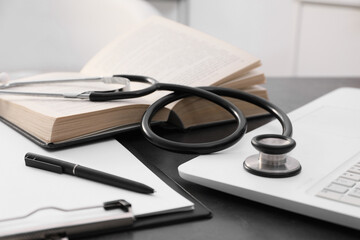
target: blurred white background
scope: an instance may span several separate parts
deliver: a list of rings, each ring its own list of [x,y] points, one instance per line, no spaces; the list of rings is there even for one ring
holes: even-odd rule
[[[35,74],[41,72],[64,71],[79,71],[96,53],[119,35],[125,32],[146,19],[150,16],[159,14],[159,12],[147,2],[140,0],[27,0],[0,0],[0,72],[9,72],[12,78]]]
[[[78,71],[90,58],[110,41],[133,25],[153,14],[159,14],[198,29],[241,48],[260,58],[263,64],[262,69],[267,76],[335,76],[360,76],[360,0],[165,0],[22,0],[0,0],[0,71],[25,71],[29,70],[50,71]]]
[[[251,0],[146,0],[157,8],[161,14],[210,34],[233,44],[245,50],[262,59],[263,65],[262,70],[269,76],[360,76],[360,0]]]

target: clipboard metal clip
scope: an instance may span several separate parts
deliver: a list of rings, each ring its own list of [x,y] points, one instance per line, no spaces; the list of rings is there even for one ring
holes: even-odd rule
[[[109,219],[101,221],[97,221],[93,219],[87,219],[80,221],[74,222],[75,224],[71,226],[67,226],[60,224],[55,227],[53,226],[50,228],[46,228],[42,230],[33,232],[32,231],[22,232],[14,232],[9,235],[5,234],[5,239],[27,239],[62,240],[68,240],[72,236],[80,236],[86,233],[91,233],[95,229],[100,230],[104,230],[108,228],[113,228],[126,227],[131,225],[135,222],[135,217],[132,211],[132,207],[130,203],[125,200],[122,199],[118,200],[105,202],[101,205],[84,207],[80,208],[66,209],[55,207],[46,207],[37,209],[25,215],[11,218],[4,219],[0,219],[0,224],[6,222],[10,222],[14,221],[16,223],[22,220],[25,220],[38,212],[49,210],[55,210],[63,212],[72,212],[95,209],[102,208],[106,211],[116,210],[117,209],[122,211],[123,213],[116,218]],[[1,240],[2,238],[1,234],[0,236]]]
[[[124,212],[128,212],[131,211],[131,204],[125,200],[121,199],[122,200],[117,200],[113,201],[105,202],[103,208],[106,210],[120,209],[124,211]]]

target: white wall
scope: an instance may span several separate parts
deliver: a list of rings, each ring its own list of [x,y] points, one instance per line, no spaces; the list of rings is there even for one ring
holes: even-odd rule
[[[189,25],[233,44],[241,48],[262,59],[263,67],[263,71],[268,74],[277,75],[291,75],[293,68],[292,57],[294,53],[294,37],[295,29],[293,26],[296,19],[297,10],[293,1],[285,0],[274,0],[270,1],[264,0],[252,0],[248,1],[230,0],[195,0],[189,2],[190,6],[189,11]]]
[[[333,5],[305,4],[301,6],[302,15],[299,33],[300,40],[298,47],[297,69],[295,70],[295,74],[303,76],[360,76],[360,7],[352,7]]]
[[[232,0],[148,0],[165,16],[186,24],[231,43],[261,58],[263,63],[263,70],[267,76],[360,76],[360,0]]]

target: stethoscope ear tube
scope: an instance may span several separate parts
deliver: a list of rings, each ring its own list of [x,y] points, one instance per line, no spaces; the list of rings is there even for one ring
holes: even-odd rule
[[[130,82],[137,82],[142,83],[149,84],[149,86],[145,88],[139,90],[127,91],[117,91],[111,92],[107,91],[101,92],[103,91],[98,91],[90,92],[89,96],[89,100],[92,101],[106,101],[123,99],[138,98],[152,93],[158,90],[158,81],[150,77],[134,75],[113,75],[113,77],[118,77],[125,78],[130,80]]]
[[[141,128],[146,138],[156,146],[172,151],[185,153],[206,154],[219,151],[228,148],[240,140],[245,133],[247,128],[246,119],[242,112],[233,104],[221,97],[208,91],[198,88],[189,87],[180,85],[159,83],[158,90],[167,90],[174,91],[174,93],[165,96],[159,99],[148,108],[144,114],[141,123]],[[225,109],[234,116],[237,122],[237,127],[233,133],[219,140],[202,143],[189,143],[177,142],[163,138],[154,133],[150,126],[152,117],[162,108],[170,103],[190,95],[194,95],[208,100],[217,104]]]

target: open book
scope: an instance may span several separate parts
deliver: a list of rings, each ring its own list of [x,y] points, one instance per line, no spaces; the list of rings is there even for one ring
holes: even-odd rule
[[[83,68],[80,73],[54,73],[35,76],[29,79],[60,79],[84,76],[110,76],[116,74],[128,74],[149,76],[161,82],[181,84],[195,87],[213,85],[241,89],[267,99],[267,93],[265,88],[258,86],[266,82],[264,74],[254,69],[261,65],[260,60],[244,51],[212,37],[183,25],[160,17],[153,17],[131,31],[120,36],[94,56]],[[106,102],[90,102],[85,100],[61,99],[37,97],[11,96],[0,95],[0,116],[17,128],[27,133],[46,145],[61,143],[105,132],[117,128],[138,124],[146,108],[159,97],[164,96],[168,92],[158,92],[136,99]],[[159,112],[154,118],[155,121],[167,121],[171,112],[177,114],[177,124],[184,128],[226,120],[231,118],[230,114],[208,101],[192,97],[180,101]],[[55,92],[100,90],[105,84],[78,83],[71,86],[67,84],[51,84],[44,86],[16,87],[13,91]],[[261,109],[249,104],[231,99],[247,116],[255,116],[264,113]],[[135,86],[130,87],[138,88],[142,86]]]

